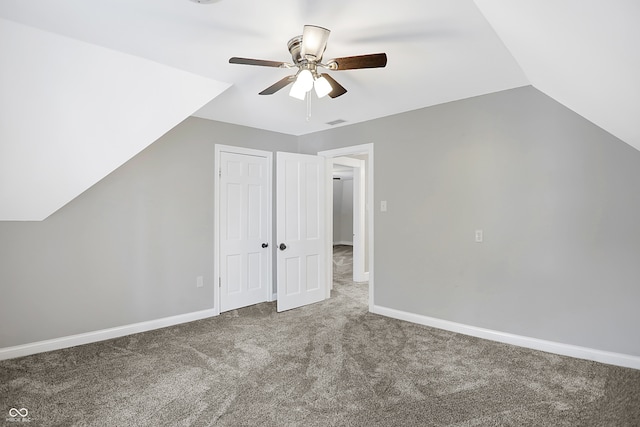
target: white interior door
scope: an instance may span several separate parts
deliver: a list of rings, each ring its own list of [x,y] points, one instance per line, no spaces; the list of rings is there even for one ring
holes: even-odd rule
[[[282,311],[321,301],[327,296],[326,272],[325,227],[325,169],[324,158],[316,156],[277,152],[276,158],[277,174],[276,178],[277,246],[277,312]]]
[[[266,157],[228,152],[219,153],[220,159],[219,186],[220,196],[220,262],[220,312],[226,311],[270,300],[271,290],[270,271],[271,249],[268,245],[270,237],[271,175],[270,159]]]

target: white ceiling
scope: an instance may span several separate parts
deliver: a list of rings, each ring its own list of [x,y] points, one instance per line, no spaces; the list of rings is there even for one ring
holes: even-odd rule
[[[80,103],[86,107],[84,127],[104,130],[121,125],[122,117],[144,115],[156,130],[142,136],[132,126],[104,138],[122,138],[125,133],[138,140],[135,150],[125,150],[113,159],[123,162],[181,120],[164,116],[179,99],[182,118],[191,115],[295,135],[300,135],[329,128],[326,122],[341,119],[347,121],[341,126],[437,104],[530,84],[640,150],[640,131],[636,123],[640,113],[640,52],[636,45],[640,38],[640,3],[635,0],[475,0],[396,0],[392,1],[338,0],[280,0],[276,3],[259,0],[219,0],[204,5],[187,0],[111,0],[103,2],[80,0],[1,0],[0,5],[0,56],[2,60],[0,117],[10,114],[12,122],[47,128],[46,138],[21,131],[15,124],[11,133],[0,127],[0,161],[17,165],[0,176],[0,200],[19,202],[6,196],[17,192],[15,170],[31,170],[37,166],[20,147],[26,144],[32,154],[47,146],[48,160],[66,159],[64,168],[77,164],[72,174],[60,180],[63,186],[69,179],[84,181],[50,206],[60,206],[81,188],[87,188],[100,178],[84,170],[92,170],[92,155],[75,156],[67,145],[75,138],[75,151],[100,152],[105,148],[94,147],[94,135],[78,132],[69,111],[77,111]],[[286,61],[291,60],[285,43],[307,24],[321,25],[332,31],[324,58],[384,52],[389,56],[387,68],[330,72],[349,92],[337,99],[312,99],[310,120],[306,120],[306,103],[289,97],[286,89],[267,97],[257,93],[288,74],[289,70],[227,64],[231,56]],[[42,185],[18,191],[23,199],[40,200]],[[146,91],[136,91],[142,75],[148,75],[147,88],[158,92],[151,102]],[[7,216],[0,213],[0,219],[41,219],[48,214]],[[44,183],[61,172],[50,169],[36,177]],[[111,117],[102,105],[119,105],[119,115]],[[26,76],[32,76],[39,84],[30,84]],[[62,92],[75,95],[67,97],[54,96]],[[92,83],[101,90],[86,90]],[[81,75],[83,84],[73,83]],[[27,203],[23,211],[34,211]],[[122,80],[130,82],[124,91]]]

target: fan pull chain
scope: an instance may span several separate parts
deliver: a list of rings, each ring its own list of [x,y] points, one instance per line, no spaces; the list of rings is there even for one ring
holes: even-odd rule
[[[312,95],[311,91],[307,93],[306,100],[306,120],[307,122],[310,121],[311,117],[311,101]]]

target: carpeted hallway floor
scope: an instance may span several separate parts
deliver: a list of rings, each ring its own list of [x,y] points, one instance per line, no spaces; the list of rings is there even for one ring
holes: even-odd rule
[[[568,358],[491,342],[369,314],[366,307],[367,285],[350,282],[350,255],[347,247],[337,247],[334,262],[336,281],[330,300],[277,315],[274,303],[266,303],[225,313],[217,317],[112,340],[0,362],[0,423],[16,425],[5,419],[10,408],[28,408],[32,426],[436,426],[640,426],[640,371]]]

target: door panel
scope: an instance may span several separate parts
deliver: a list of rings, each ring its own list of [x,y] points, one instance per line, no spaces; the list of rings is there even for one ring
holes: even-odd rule
[[[267,157],[263,157],[227,152],[220,152],[220,297],[220,311],[222,312],[254,304],[268,300],[271,291],[269,277],[269,247],[263,248],[262,243],[268,243],[270,226],[268,213],[270,192],[268,175],[270,170]]]
[[[276,185],[277,215],[277,244],[282,246],[277,249],[277,278],[278,298],[277,307],[278,311],[291,309],[323,300],[326,296],[326,268],[324,206],[324,177],[325,167],[323,158],[315,156],[278,152],[277,157],[277,181]]]

